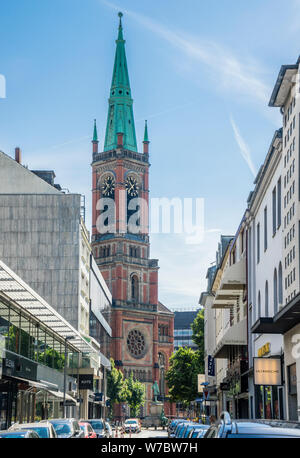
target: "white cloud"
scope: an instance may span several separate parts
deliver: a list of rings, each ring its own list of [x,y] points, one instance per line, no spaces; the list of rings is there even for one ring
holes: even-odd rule
[[[235,138],[236,141],[239,147],[240,152],[242,156],[246,162],[254,177],[256,177],[257,173],[257,172],[253,163],[250,150],[248,146],[245,142],[241,135],[235,122],[231,116],[230,120],[233,130]]]

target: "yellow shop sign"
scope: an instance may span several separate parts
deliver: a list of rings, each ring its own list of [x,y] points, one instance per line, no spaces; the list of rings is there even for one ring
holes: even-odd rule
[[[258,350],[258,357],[261,357],[269,353],[270,353],[270,346],[271,346],[270,342],[268,342],[260,348]]]

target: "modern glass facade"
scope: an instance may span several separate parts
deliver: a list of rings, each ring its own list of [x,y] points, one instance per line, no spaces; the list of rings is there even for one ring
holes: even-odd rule
[[[11,303],[5,303],[0,297],[0,333],[5,339],[5,349],[15,354],[23,356],[31,360],[62,372],[65,364],[65,342],[63,338],[59,338],[57,334],[51,332],[51,330],[24,311],[20,310]],[[70,354],[67,363],[67,367],[77,368],[78,360],[73,350],[69,347]]]
[[[71,344],[67,343],[67,361],[65,361],[65,339],[60,336],[15,303],[4,298],[0,296],[0,335],[1,343],[0,400],[0,429],[6,429],[14,422],[34,421],[61,415],[61,398],[56,394],[60,391],[58,385],[44,381],[38,380],[40,374],[48,374],[52,380],[62,381],[65,362],[67,365],[68,381],[75,380],[81,360],[80,354]]]

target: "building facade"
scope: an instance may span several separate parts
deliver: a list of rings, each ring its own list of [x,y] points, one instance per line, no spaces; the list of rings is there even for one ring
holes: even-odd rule
[[[300,57],[296,64],[282,65],[268,105],[274,107],[279,107],[282,115],[282,194],[281,198],[282,214],[282,242],[281,246],[282,288],[278,293],[279,299],[275,298],[275,307],[273,316],[259,318],[252,328],[252,333],[260,333],[277,334],[279,339],[283,337],[282,374],[286,411],[286,418],[290,420],[300,420],[300,367],[298,350],[300,325],[299,314],[300,295],[299,290],[299,276],[300,260],[299,256],[300,210],[299,203],[300,199],[299,172],[300,145],[299,140],[300,123],[299,80],[299,71]]]
[[[32,422],[43,419],[63,417],[64,383],[64,370],[66,370],[66,416],[79,418],[81,406],[77,400],[81,397],[79,386],[80,379],[79,375],[80,369],[84,364],[84,359],[96,357],[93,346],[83,338],[79,332],[74,328],[51,306],[5,264],[0,260],[0,429],[6,429],[14,422]]]
[[[283,236],[282,183],[283,162],[282,153],[282,130],[278,129],[275,133],[264,162],[255,180],[255,187],[248,200],[247,222],[248,238],[248,257],[247,255],[249,329],[253,328],[249,335],[249,355],[252,369],[253,367],[253,358],[261,357],[268,358],[283,358],[283,337],[277,334],[261,333],[254,333],[255,323],[262,319],[274,317],[283,305]],[[252,418],[268,418],[281,419],[286,417],[285,406],[284,386],[254,385],[253,372],[249,372],[249,410]]]
[[[83,358],[82,378],[89,376],[92,380],[88,390],[79,393],[83,400],[81,407],[81,416],[86,418],[92,410],[92,405],[95,404],[95,411],[102,406],[95,401],[94,393],[101,389],[101,381],[103,377],[100,342],[90,336],[90,304],[92,299],[95,309],[97,305],[91,295],[90,287],[91,271],[91,249],[88,232],[85,226],[83,218],[82,195],[63,192],[60,186],[54,184],[54,171],[30,171],[21,164],[20,148],[16,148],[15,160],[0,151],[0,258],[35,291],[91,343],[97,356]],[[99,282],[104,283],[101,273],[98,271]],[[107,295],[106,299],[111,303],[111,296]],[[106,328],[111,328],[108,322]],[[101,328],[104,334],[105,329]]]
[[[193,342],[192,337],[193,332],[192,331],[191,325],[195,319],[197,315],[199,310],[195,311],[174,311],[174,349],[175,351],[182,347],[187,347],[196,350],[198,346]]]
[[[126,376],[132,371],[135,377],[146,384],[146,402],[141,415],[149,415],[153,397],[152,386],[155,381],[159,382],[159,354],[163,356],[165,362],[164,366],[167,371],[169,358],[173,351],[173,314],[158,301],[158,260],[149,258],[150,250],[148,220],[149,188],[149,144],[147,123],[145,128],[142,154],[138,152],[133,113],[133,103],[130,87],[120,12],[120,19],[112,81],[110,92],[107,124],[103,152],[98,151],[99,142],[96,124],[94,125],[92,170],[93,174],[93,195],[92,244],[93,254],[101,272],[112,294],[112,339],[111,352],[117,367],[121,369]],[[170,405],[165,403],[165,413],[170,414]]]
[[[248,383],[247,320],[246,260],[246,246],[245,225],[244,217],[235,236],[221,236],[221,241],[218,248],[215,267],[208,270],[209,277],[208,290],[202,294],[200,299],[205,308],[205,336],[206,379],[209,384],[206,389],[210,392],[211,412],[218,415],[224,410],[228,410],[235,418],[248,418]]]

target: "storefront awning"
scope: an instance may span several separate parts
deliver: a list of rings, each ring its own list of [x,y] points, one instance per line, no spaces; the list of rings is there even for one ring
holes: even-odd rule
[[[44,324],[61,338],[72,337],[72,339],[68,341],[68,345],[74,349],[74,351],[90,353],[95,351],[93,347],[82,337],[78,331],[74,328],[51,306],[31,288],[5,264],[0,260],[0,298],[2,293],[2,295],[16,304],[22,309],[31,314],[37,320]]]
[[[215,358],[227,358],[229,355],[229,351],[232,346],[238,346],[247,345],[247,323],[245,318],[243,320],[229,328],[227,331],[218,343],[212,355]]]
[[[300,321],[300,292],[285,306],[273,317],[262,317],[255,322],[251,329],[251,333],[255,333],[284,334],[297,325]]]

